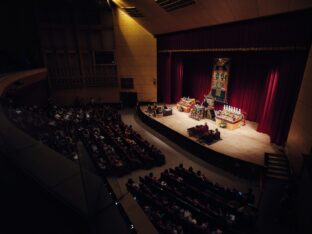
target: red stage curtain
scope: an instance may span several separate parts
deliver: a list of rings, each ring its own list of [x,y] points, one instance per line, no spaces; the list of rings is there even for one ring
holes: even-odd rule
[[[247,114],[247,119],[253,121],[258,122],[259,118],[259,106],[261,105],[261,101],[264,95],[265,85],[266,79],[267,67],[270,62],[269,55],[264,54],[242,53],[232,53],[231,57],[232,61],[230,73],[228,92],[228,96],[229,104],[236,107],[240,109]]]
[[[179,32],[162,35],[157,36],[157,44],[158,50],[198,49],[209,48],[231,48],[254,47],[263,47],[296,46],[301,46],[310,45],[311,39],[312,10],[310,9],[304,11],[269,17],[221,25]]]
[[[175,55],[172,56],[171,67],[171,102],[173,102],[175,103],[179,101],[182,96],[183,78],[184,71],[184,67],[183,56],[180,56],[175,54]]]
[[[174,103],[180,100],[182,96],[183,78],[184,63],[183,62],[183,56],[176,55],[171,53],[164,54],[160,54],[158,58],[158,76],[163,78],[158,80],[158,101],[166,103]]]
[[[278,69],[274,69],[269,72],[266,84],[265,91],[264,99],[261,113],[261,117],[260,117],[258,126],[257,131],[267,133],[271,133],[272,131],[272,120],[273,116],[272,114],[274,110],[274,105],[276,96],[277,86],[279,78],[280,75]]]
[[[211,85],[212,67],[211,60],[209,56],[205,54],[187,54],[185,57],[184,70],[184,74],[183,91],[183,95],[186,96],[193,97],[202,101],[205,95],[209,93]]]
[[[279,73],[278,81],[276,89],[276,94],[271,113],[272,117],[271,118],[271,129],[266,132],[270,135],[272,142],[280,145],[284,145],[287,139],[288,134],[291,122],[302,80],[306,61],[306,53],[302,52],[290,52],[288,53],[284,53],[279,60],[278,64],[277,69]]]
[[[158,61],[157,67],[158,65],[158,77],[161,77],[161,79],[158,79],[157,85],[158,101],[161,102],[167,103],[171,103],[171,53],[167,53],[165,54],[160,54],[159,53],[157,63]]]

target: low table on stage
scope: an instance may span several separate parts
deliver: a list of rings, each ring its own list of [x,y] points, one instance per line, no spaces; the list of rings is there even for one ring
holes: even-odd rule
[[[236,114],[225,111],[223,111],[215,117],[216,121],[216,124],[219,126],[225,123],[226,127],[226,128],[231,130],[239,128],[241,126],[243,118],[243,115],[241,114]]]
[[[219,117],[216,117],[216,123],[219,127],[222,122],[226,123],[226,127],[227,129],[231,129],[232,130],[240,127],[241,125],[241,120],[235,121],[229,121]]]
[[[178,103],[177,104],[177,109],[184,112],[190,112],[193,107],[195,104],[195,100],[194,98],[190,98],[182,97]]]
[[[204,112],[205,108],[204,107],[199,105],[195,105],[191,111],[190,117],[197,120],[200,120],[204,118]]]
[[[172,115],[172,109],[170,108],[166,108],[168,109],[164,109],[163,112],[163,116],[167,116]]]

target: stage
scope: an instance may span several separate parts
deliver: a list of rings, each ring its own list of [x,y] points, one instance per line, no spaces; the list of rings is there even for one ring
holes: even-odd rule
[[[200,145],[220,154],[246,162],[262,166],[264,165],[264,153],[278,153],[276,146],[270,143],[270,139],[268,135],[256,131],[257,123],[249,121],[246,121],[246,125],[234,130],[225,129],[218,127],[214,121],[207,119],[203,119],[198,121],[189,117],[189,113],[182,112],[178,111],[175,105],[166,105],[171,108],[172,108],[173,114],[169,116],[160,116],[154,117],[146,112],[147,106],[140,106],[141,113],[150,119],[155,121],[187,138],[197,144],[199,144],[194,137],[189,137],[187,131],[188,128],[203,124],[207,122],[209,129],[213,129],[218,128],[221,134],[221,140],[210,145],[200,144]]]

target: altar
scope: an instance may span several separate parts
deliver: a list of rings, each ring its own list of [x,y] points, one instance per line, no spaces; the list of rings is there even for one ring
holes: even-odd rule
[[[218,126],[222,126],[223,123],[225,127],[226,128],[232,130],[239,128],[241,125],[242,120],[241,119],[239,120],[235,120],[237,121],[230,120],[226,118],[223,118],[223,116],[216,116],[216,123]]]
[[[195,100],[194,98],[182,97],[178,103],[177,104],[177,108],[179,111],[186,112],[190,112],[194,106],[195,104]]]
[[[218,126],[232,130],[236,129],[241,127],[244,119],[244,115],[241,112],[241,110],[233,107],[225,106],[223,110],[222,111],[218,111],[216,117],[215,116],[217,126]]]

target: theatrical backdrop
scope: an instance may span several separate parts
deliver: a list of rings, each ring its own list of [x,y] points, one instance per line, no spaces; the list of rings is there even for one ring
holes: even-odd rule
[[[211,91],[213,95],[218,94],[216,106],[222,108],[224,103],[242,109],[246,114],[246,119],[258,123],[257,131],[267,133],[271,138],[271,142],[280,145],[284,145],[286,140],[303,75],[311,40],[312,30],[306,22],[311,22],[312,18],[308,13],[297,13],[228,24],[216,27],[203,28],[187,31],[163,35],[157,35],[158,65],[158,102],[173,103],[179,101],[182,96],[194,97],[200,100]],[[228,69],[226,83],[219,85],[220,89],[214,91],[216,70]],[[227,58],[229,64],[227,68],[219,68],[216,64],[216,58]]]

